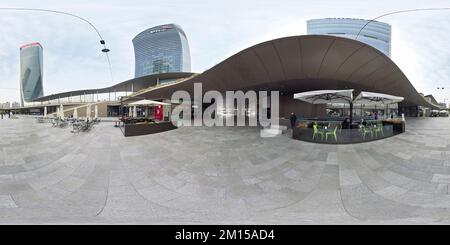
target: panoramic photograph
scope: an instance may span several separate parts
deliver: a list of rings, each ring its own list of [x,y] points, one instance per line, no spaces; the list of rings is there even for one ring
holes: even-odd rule
[[[450,224],[450,121],[449,117],[450,89],[450,3],[446,1],[345,1],[307,0],[263,1],[151,0],[111,1],[2,0],[0,6],[0,225],[78,224],[187,225],[357,225],[423,225]],[[257,229],[220,234],[192,233],[182,230],[173,236],[177,239],[207,240],[214,236],[226,239],[274,239],[273,230]]]

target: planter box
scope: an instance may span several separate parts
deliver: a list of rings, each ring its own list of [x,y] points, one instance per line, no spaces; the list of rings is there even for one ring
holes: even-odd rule
[[[393,130],[395,134],[402,133],[406,132],[405,131],[406,126],[405,121],[401,121],[400,123],[396,123],[389,121],[383,121],[383,125],[391,125],[393,126]]]
[[[175,126],[170,122],[161,122],[159,123],[147,123],[129,124],[125,124],[124,127],[124,137],[152,134],[163,132],[171,130],[178,128]]]

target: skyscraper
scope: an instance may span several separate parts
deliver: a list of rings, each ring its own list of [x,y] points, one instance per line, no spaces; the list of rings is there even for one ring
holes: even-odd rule
[[[355,39],[362,27],[364,27],[358,37],[357,40],[372,46],[376,48],[385,54],[390,57],[391,53],[391,27],[389,24],[377,21],[370,22],[365,28],[364,25],[368,23],[370,20],[346,18],[326,18],[322,19],[307,20],[307,34],[330,35],[343,37],[351,39]]]
[[[29,102],[43,95],[43,84],[42,80],[43,76],[43,49],[39,42],[27,44],[20,47],[20,82],[21,102],[21,106],[24,106],[26,102]]]
[[[187,38],[180,26],[173,24],[167,24],[154,27],[146,30],[140,33],[132,40],[133,42],[135,54],[135,78],[151,74],[173,72],[190,72],[191,67],[190,62],[190,53]]]

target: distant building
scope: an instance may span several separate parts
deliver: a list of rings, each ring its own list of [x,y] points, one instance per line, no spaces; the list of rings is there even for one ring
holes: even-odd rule
[[[21,105],[24,106],[26,102],[30,102],[39,97],[44,96],[43,89],[43,49],[41,45],[37,42],[33,43],[27,44],[20,47],[20,81]]]
[[[347,18],[326,18],[322,19],[307,20],[307,33],[311,35],[327,35],[343,37],[355,40],[360,30],[362,30],[357,39],[357,40],[372,46],[376,48],[388,56],[391,57],[391,27],[389,24],[377,21],[372,21],[365,27],[364,27],[370,20]]]
[[[11,108],[10,102],[6,102],[4,103],[0,103],[0,108],[2,109],[6,109]]]
[[[16,108],[21,107],[21,104],[18,102],[12,102],[11,104],[11,108]]]
[[[135,78],[153,74],[175,72],[191,72],[190,55],[190,51],[186,35],[179,25],[172,24],[166,24],[148,29],[138,34],[132,41],[133,41],[135,55]]]
[[[437,105],[439,104],[436,99],[435,99],[433,95],[429,94],[431,95],[427,95],[423,97],[429,102]]]

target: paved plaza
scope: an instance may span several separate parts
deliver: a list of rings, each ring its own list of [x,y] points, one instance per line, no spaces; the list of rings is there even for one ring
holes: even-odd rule
[[[119,129],[107,122],[101,123],[87,133],[72,134],[69,129],[51,128],[51,124],[39,124],[30,118],[0,120],[0,223],[128,223],[163,224],[386,224],[450,223],[450,118],[407,119],[407,132],[384,140],[350,145],[323,145],[292,140],[286,135],[274,138],[260,138],[259,129],[244,127],[222,128],[191,127],[174,130],[158,134],[125,138]]]

